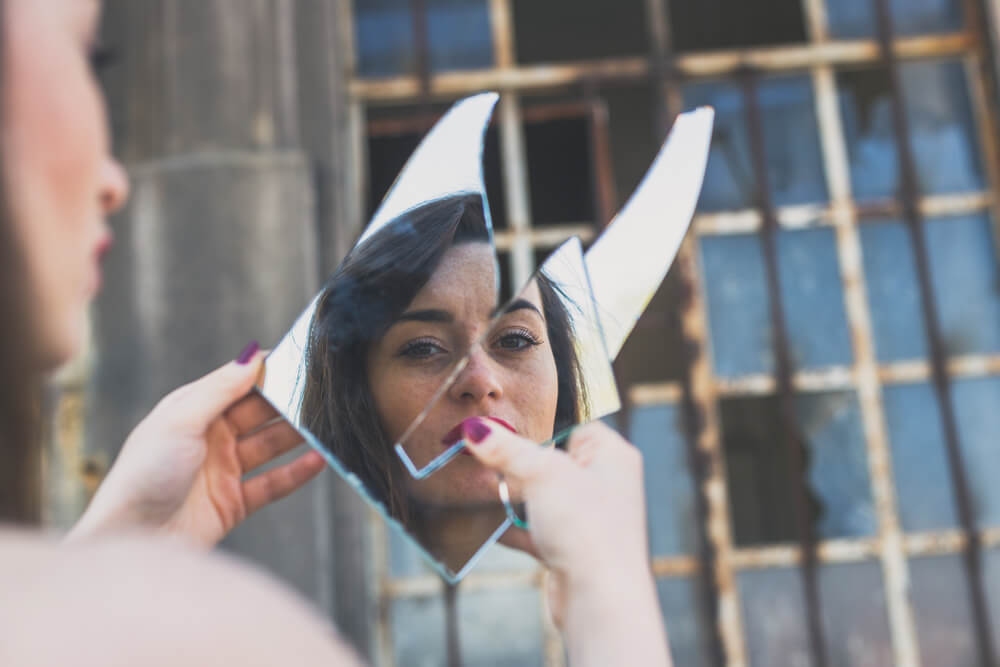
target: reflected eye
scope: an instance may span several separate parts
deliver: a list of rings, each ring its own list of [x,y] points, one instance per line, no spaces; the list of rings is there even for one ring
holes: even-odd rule
[[[428,359],[440,353],[444,353],[447,351],[435,341],[430,339],[418,339],[407,343],[400,352],[399,356],[415,360]]]
[[[503,350],[510,351],[521,351],[528,348],[540,345],[541,341],[536,338],[531,332],[526,329],[518,329],[505,332],[497,338],[496,346]]]

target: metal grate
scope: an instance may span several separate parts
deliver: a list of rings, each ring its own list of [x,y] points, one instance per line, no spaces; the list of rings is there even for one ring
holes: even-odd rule
[[[1000,174],[993,86],[980,6],[972,0],[961,5],[964,29],[929,36],[906,24],[903,36],[894,35],[888,0],[874,3],[878,29],[869,39],[835,39],[825,0],[802,1],[807,42],[675,53],[668,0],[643,0],[648,33],[635,39],[650,46],[649,54],[553,64],[517,64],[512,0],[487,0],[493,67],[460,71],[429,71],[426,2],[413,2],[417,75],[353,79],[350,87],[356,118],[373,108],[440,103],[484,89],[502,90],[497,117],[507,228],[497,235],[500,250],[509,253],[514,282],[525,282],[535,267],[536,252],[576,233],[588,238],[607,221],[617,202],[615,174],[611,164],[605,91],[621,85],[648,84],[654,89],[652,115],[665,133],[669,119],[683,108],[686,88],[699,81],[737,81],[754,180],[752,203],[743,209],[699,212],[671,275],[681,293],[676,320],[683,342],[683,376],[660,382],[631,382],[622,374],[625,411],[618,424],[627,432],[631,414],[644,408],[666,408],[677,416],[683,436],[698,537],[688,554],[653,558],[653,571],[662,582],[692,582],[708,638],[700,654],[706,664],[749,665],[764,639],[750,635],[755,627],[740,590],[747,573],[796,571],[806,619],[803,649],[813,665],[840,664],[837,629],[825,615],[824,604],[838,604],[828,565],[872,564],[880,572],[891,659],[898,665],[922,665],[909,562],[915,557],[961,555],[965,575],[973,651],[979,664],[996,662],[982,558],[985,550],[1000,547],[1000,525],[977,525],[954,399],[955,382],[1000,376],[1000,354],[948,350],[935,297],[925,221],[953,216],[988,215],[996,225]],[[734,533],[721,402],[771,396],[777,401],[788,467],[785,473],[797,515],[795,539],[775,544],[737,544]],[[823,395],[850,391],[856,398],[875,527],[871,534],[827,538],[817,534],[815,508],[810,505],[801,417],[796,411],[796,397]],[[902,67],[925,62],[958,63],[964,75],[984,174],[982,189],[923,193],[906,112]],[[770,319],[772,368],[761,372],[720,374],[713,352],[713,332],[702,245],[708,240],[741,236],[759,238]],[[943,425],[945,452],[958,521],[954,527],[918,532],[904,530],[886,404],[886,390],[930,382]],[[850,349],[848,364],[800,364],[792,353],[787,306],[782,291],[781,234],[813,229],[830,231],[836,266]],[[545,113],[581,114],[589,118],[595,220],[560,226],[538,226],[532,212],[524,122]],[[826,194],[821,203],[785,203],[775,200],[768,182],[769,157],[759,88],[773,77],[786,74],[804,75],[809,83]],[[882,359],[877,348],[877,322],[863,253],[865,228],[889,219],[902,219],[914,248],[915,280],[928,348],[924,359]],[[442,600],[443,638],[451,664],[459,663],[461,627],[453,613],[465,594],[540,589],[543,576],[536,568],[473,572],[454,595],[430,574],[393,575],[388,537],[376,520],[373,525],[379,607],[377,656],[381,664],[395,664],[392,604],[404,599]],[[856,68],[886,72],[899,181],[898,196],[875,198],[855,196],[848,137],[842,115],[838,74]],[[546,665],[563,665],[561,642],[538,610]],[[429,126],[402,113],[368,132]],[[342,0],[342,21],[353,26],[352,2]],[[560,95],[572,104],[549,102]]]

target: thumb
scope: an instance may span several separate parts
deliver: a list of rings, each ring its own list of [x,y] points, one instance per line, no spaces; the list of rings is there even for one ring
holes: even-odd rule
[[[227,409],[250,392],[259,376],[265,355],[260,353],[260,346],[255,340],[247,346],[236,360],[221,367],[199,379],[180,388],[164,400],[181,424],[193,431],[200,432],[207,428],[210,422],[222,414]]]
[[[539,445],[515,434],[491,421],[476,417],[465,420],[462,425],[465,439],[468,444],[468,449],[480,462],[515,482],[527,484],[541,476],[557,462],[562,453]]]

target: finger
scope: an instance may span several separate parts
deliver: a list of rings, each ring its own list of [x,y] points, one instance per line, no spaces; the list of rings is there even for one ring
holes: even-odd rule
[[[623,445],[628,446],[627,442],[618,433],[602,422],[597,421],[583,425],[574,430],[567,446],[567,453],[576,461],[584,466],[589,465],[600,453],[617,449]]]
[[[237,452],[243,473],[247,473],[264,464],[277,458],[293,449],[303,442],[302,436],[286,421],[282,420],[267,427],[242,440],[237,443]]]
[[[265,399],[259,393],[252,393],[239,400],[227,410],[226,416],[238,436],[246,436],[270,422],[280,418],[280,413]]]
[[[465,440],[469,445],[468,449],[479,461],[521,485],[528,484],[544,472],[548,466],[553,465],[553,461],[564,455],[560,451],[542,447],[530,440],[521,437],[489,421],[478,418],[471,418],[462,423]]]
[[[296,490],[311,480],[323,470],[325,462],[321,455],[313,449],[290,463],[252,478],[243,483],[243,493],[248,515],[264,506],[283,498]]]
[[[254,384],[264,357],[256,343],[251,343],[236,361],[227,364],[170,394],[160,405],[176,414],[180,424],[196,432],[203,432],[210,422],[239,400],[248,394]]]

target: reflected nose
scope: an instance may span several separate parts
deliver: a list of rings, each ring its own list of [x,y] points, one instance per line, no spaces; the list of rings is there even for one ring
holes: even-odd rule
[[[503,396],[503,388],[497,373],[496,364],[485,352],[480,345],[476,345],[470,353],[467,365],[459,374],[449,391],[452,398],[461,401],[471,401],[479,402],[487,398],[498,399]]]
[[[102,164],[99,187],[99,196],[102,209],[105,215],[111,215],[120,210],[127,200],[129,193],[129,183],[127,174],[123,166],[115,159],[108,157]]]

